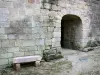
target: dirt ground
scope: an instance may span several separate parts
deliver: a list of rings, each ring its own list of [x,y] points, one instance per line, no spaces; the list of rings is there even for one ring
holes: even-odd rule
[[[86,52],[83,52],[79,51],[66,49],[64,50],[63,48],[62,53],[64,57],[64,58],[58,60],[54,60],[49,62],[41,62],[41,66],[37,67],[34,67],[34,65],[28,66],[24,66],[24,64],[19,72],[14,71],[13,68],[9,68],[3,69],[1,70],[0,75],[100,75],[100,59],[99,61],[100,57],[100,47],[95,48],[93,51]]]

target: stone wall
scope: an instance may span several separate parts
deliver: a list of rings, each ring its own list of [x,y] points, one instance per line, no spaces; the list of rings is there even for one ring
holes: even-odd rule
[[[26,56],[31,55],[41,55],[42,57],[44,49],[45,50],[54,49],[60,50],[61,48],[60,41],[61,43],[61,21],[63,16],[69,14],[71,14],[76,15],[80,17],[82,21],[82,38],[80,41],[81,45],[79,46],[83,47],[86,46],[88,41],[92,39],[96,36],[99,38],[99,34],[98,32],[99,30],[98,25],[99,27],[99,6],[98,2],[96,3],[91,2],[93,1],[82,0],[78,1],[80,0],[0,0],[0,66],[3,67],[8,64],[11,64],[14,57]],[[92,32],[90,31],[92,31],[93,32],[91,36],[88,35]],[[93,25],[97,27],[94,29]],[[96,34],[97,33],[98,33],[98,35]],[[94,36],[93,38],[91,37]],[[97,12],[94,12],[95,11]],[[94,30],[96,31],[93,31]]]

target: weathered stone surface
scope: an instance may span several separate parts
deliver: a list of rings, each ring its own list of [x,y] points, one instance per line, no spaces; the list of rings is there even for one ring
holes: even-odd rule
[[[93,47],[89,47],[87,48],[82,49],[83,52],[87,52],[95,49]]]
[[[0,22],[0,27],[9,27],[9,25],[10,27],[9,22],[2,22],[4,21]]]
[[[43,59],[46,61],[48,61],[56,59],[63,58],[63,57],[60,51],[57,51],[57,49],[52,49],[48,50],[45,50],[43,53]]]
[[[48,45],[45,45],[45,49],[48,50],[52,47]]]
[[[24,52],[14,52],[14,57],[20,57],[24,56]]]
[[[4,34],[5,32],[5,28],[0,28],[0,34]]]
[[[15,40],[2,40],[2,47],[14,47],[15,45]]]
[[[52,47],[60,47],[61,46],[60,42],[52,42]]]
[[[13,3],[11,2],[6,2],[0,1],[0,8],[8,8],[6,7],[10,8],[13,8]]]
[[[52,8],[50,6],[52,5],[48,3],[44,3],[44,4],[43,8],[48,9]]]
[[[25,51],[25,56],[30,56],[35,55],[35,51]]]
[[[7,52],[19,52],[19,47],[10,47],[12,48],[7,48]]]
[[[7,35],[5,34],[0,34],[0,40],[7,39]]]
[[[45,45],[52,45],[52,43],[51,39],[45,39]]]
[[[35,55],[41,55],[42,57],[43,52],[40,50],[36,51],[35,50]]]
[[[0,65],[4,65],[8,64],[8,59],[0,59]]]
[[[1,44],[2,44],[0,40],[0,47],[1,49]]]
[[[35,40],[23,40],[23,46],[34,46],[35,44]]]
[[[61,27],[56,27],[54,30],[54,32],[60,32],[61,31]]]
[[[8,53],[7,48],[0,48],[0,54]]]
[[[42,45],[38,46],[37,45],[38,51],[41,50],[39,51],[44,50],[45,50],[45,45],[41,46]]]
[[[18,50],[23,51],[28,51],[26,52],[30,51],[34,51],[38,50],[38,47],[36,46],[32,46],[28,47],[20,47],[20,49]]]
[[[52,42],[58,42],[56,41],[60,42],[61,40],[61,38],[52,38]]]
[[[53,32],[54,31],[54,27],[48,27],[48,31]]]
[[[39,54],[43,54],[42,51],[48,49],[48,50],[53,48],[54,47],[56,48],[61,47],[61,43],[59,42],[63,41],[60,39],[64,37],[61,37],[62,29],[62,20],[64,16],[69,14],[71,15],[75,15],[81,19],[82,23],[81,25],[81,22],[77,22],[82,26],[76,26],[70,29],[71,28],[66,29],[69,30],[70,34],[69,36],[68,34],[67,37],[72,37],[71,34],[75,33],[74,40],[77,43],[83,47],[85,47],[89,41],[90,40],[95,41],[97,42],[93,42],[92,46],[93,45],[97,46],[100,45],[100,32],[100,25],[99,27],[100,21],[99,22],[100,17],[100,13],[99,9],[100,5],[98,1],[92,1],[80,0],[82,1],[77,0],[71,1],[73,0],[41,0],[43,1],[36,0],[32,0],[36,2],[28,2],[28,0],[1,0],[0,3],[0,54],[4,55],[2,54],[12,53],[12,54],[9,54],[9,58],[13,57],[12,55],[13,53],[14,55],[14,57],[21,56],[25,56]],[[68,26],[68,21],[70,18],[68,17],[67,19],[65,16],[64,20],[67,22],[63,25]],[[78,34],[79,31],[82,34]],[[78,35],[79,35],[79,37],[75,37]],[[71,31],[70,30],[74,31],[71,33]],[[68,33],[65,30],[66,34]],[[8,56],[5,55],[5,57],[8,57]],[[76,31],[73,30],[76,29]],[[76,24],[78,23],[73,23]],[[74,43],[69,43],[72,44]],[[89,44],[88,46],[90,46]],[[59,50],[58,48],[57,50]],[[40,2],[37,2],[38,1]],[[87,49],[86,50],[87,52]]]
[[[8,9],[9,8],[0,8],[0,14],[3,14],[3,17],[5,15],[4,19],[6,16],[8,19],[7,14],[9,14],[10,13]]]
[[[36,39],[36,45],[44,45],[44,39]]]
[[[53,35],[55,37],[59,37],[57,38],[61,37],[61,32],[54,32]]]
[[[13,61],[13,58],[9,58],[8,61],[9,65],[12,65]]]
[[[16,40],[15,42],[15,46],[22,46],[23,44],[22,40]]]
[[[18,36],[15,34],[8,34],[7,37],[9,39],[18,39]]]

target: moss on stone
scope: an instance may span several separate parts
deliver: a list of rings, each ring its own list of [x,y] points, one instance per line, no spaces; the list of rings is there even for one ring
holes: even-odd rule
[[[92,41],[91,39],[90,41],[88,41],[87,45],[84,47],[93,47],[100,46],[100,41],[96,40]]]
[[[63,58],[63,57],[60,51],[54,50],[49,50],[43,53],[43,59],[46,61],[50,61],[51,60]]]

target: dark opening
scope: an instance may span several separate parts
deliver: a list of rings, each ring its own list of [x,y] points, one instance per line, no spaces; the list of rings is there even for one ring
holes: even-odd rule
[[[61,23],[61,46],[62,48],[75,49],[79,49],[80,47],[82,36],[82,22],[80,18],[81,17],[79,17],[75,15],[68,14],[68,15],[63,16]]]

